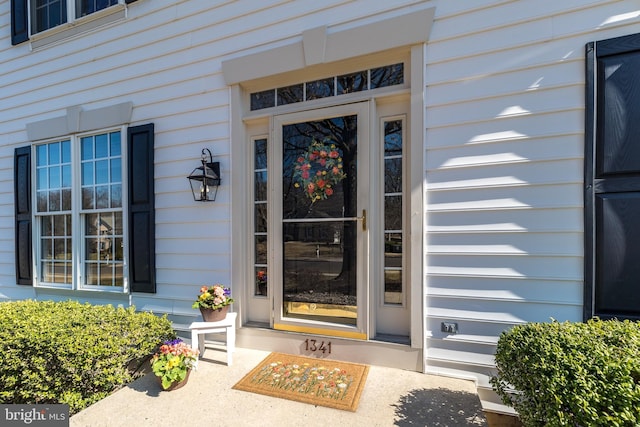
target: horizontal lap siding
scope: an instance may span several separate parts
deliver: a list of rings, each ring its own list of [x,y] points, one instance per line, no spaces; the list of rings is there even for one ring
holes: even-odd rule
[[[489,379],[494,370],[493,355],[499,334],[516,324],[561,320],[581,321],[582,313],[584,269],[583,257],[584,46],[587,41],[640,31],[637,11],[626,1],[488,1],[476,8],[457,2],[439,2],[431,38],[426,48],[425,126],[426,238],[426,372],[476,378],[485,408],[508,412],[491,390]],[[443,320],[458,323],[458,335],[444,334],[440,329]]]
[[[424,6],[416,0],[390,0],[383,2],[332,0],[317,2],[293,2],[289,0],[241,1],[200,1],[140,0],[128,6],[127,19],[33,51],[29,51],[29,43],[10,46],[10,0],[0,0],[0,133],[0,196],[7,204],[0,204],[0,221],[8,232],[0,237],[0,299],[34,298],[34,289],[15,285],[13,230],[13,149],[27,144],[26,123],[62,116],[67,108],[78,105],[90,109],[131,101],[133,105],[133,124],[154,122],[155,126],[155,177],[157,294],[134,294],[131,300],[138,308],[177,314],[198,314],[190,306],[202,284],[217,282],[230,283],[230,250],[233,240],[231,233],[230,179],[231,175],[229,93],[221,72],[222,60],[300,41],[303,30],[325,25],[340,31],[385,17],[403,14]],[[222,183],[215,203],[202,204],[193,202],[186,177],[199,164],[200,150],[208,147],[221,165]],[[111,298],[118,303],[129,303],[125,295]],[[38,296],[47,297],[46,290],[40,290]]]

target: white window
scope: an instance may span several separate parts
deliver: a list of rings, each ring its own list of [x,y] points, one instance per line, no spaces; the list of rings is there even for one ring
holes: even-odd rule
[[[70,23],[85,16],[90,15],[115,5],[123,3],[123,0],[30,0],[31,34],[35,34],[58,26],[65,23]]]
[[[124,269],[126,249],[125,244],[123,198],[124,139],[121,128],[59,139],[35,145],[35,238],[36,245],[35,256],[37,285],[77,289],[106,289],[120,291],[125,291]]]

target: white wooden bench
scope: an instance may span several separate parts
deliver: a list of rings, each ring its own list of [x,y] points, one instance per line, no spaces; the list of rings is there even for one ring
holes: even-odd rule
[[[223,320],[212,322],[194,322],[190,324],[189,328],[191,332],[191,345],[193,349],[198,349],[202,358],[205,348],[204,335],[208,333],[226,333],[226,342],[227,362],[228,366],[232,366],[232,355],[235,350],[236,330],[235,332],[237,313],[229,312]]]

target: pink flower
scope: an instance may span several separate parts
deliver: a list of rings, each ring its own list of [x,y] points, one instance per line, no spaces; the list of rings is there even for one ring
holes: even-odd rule
[[[317,182],[318,187],[321,189],[325,186],[326,182],[324,180],[320,179]]]
[[[301,155],[299,158],[298,156],[297,162],[300,163],[304,163],[305,160],[304,159]]]
[[[334,159],[339,157],[339,153],[335,150],[334,150],[330,152],[329,155],[330,158],[334,158]]]
[[[306,170],[304,170],[301,175],[303,179],[308,179],[309,177],[309,172]]]
[[[332,172],[335,175],[339,174],[340,171],[338,167],[333,167]]]
[[[329,187],[325,189],[325,193],[327,196],[331,196],[333,193],[333,192],[332,188]]]
[[[319,162],[321,166],[325,166],[326,164],[326,160],[325,158],[321,158],[318,162]]]

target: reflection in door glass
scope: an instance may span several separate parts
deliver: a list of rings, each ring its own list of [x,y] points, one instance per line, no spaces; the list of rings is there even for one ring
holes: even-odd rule
[[[283,294],[285,314],[290,317],[302,317],[317,320],[322,320],[345,324],[355,325],[357,308],[355,252],[356,248],[353,240],[345,241],[343,237],[347,228],[350,235],[355,234],[356,222],[337,221],[318,223],[284,223],[284,263]]]
[[[357,115],[287,125],[283,126],[283,294],[284,312],[285,316],[332,322],[345,325],[355,325],[357,318],[357,283],[356,279],[357,241],[356,213],[357,187]]]

